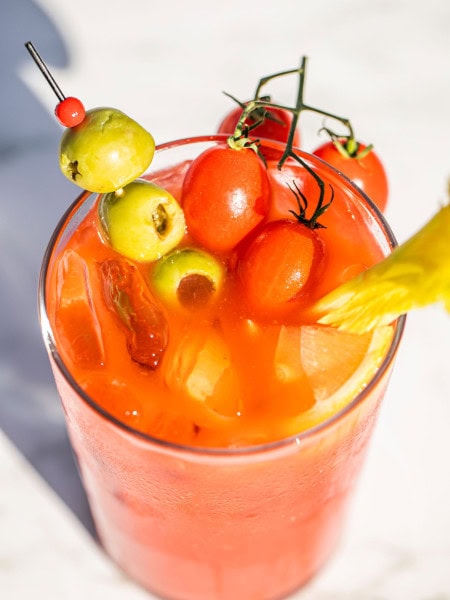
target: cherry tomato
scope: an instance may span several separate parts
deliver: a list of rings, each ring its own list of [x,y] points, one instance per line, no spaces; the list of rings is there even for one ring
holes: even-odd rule
[[[194,160],[186,174],[182,192],[182,205],[188,230],[195,240],[207,249],[212,251],[225,252],[232,249],[259,224],[264,220],[269,210],[270,198],[270,185],[264,164],[253,149],[248,148],[234,149],[225,144],[209,148]]]
[[[288,136],[293,116],[291,112],[280,108],[271,108],[268,115],[260,125],[251,130],[250,137],[255,138],[266,138],[286,143]],[[218,133],[232,134],[234,131],[243,110],[241,106],[238,106],[227,114],[218,127]],[[298,129],[296,129],[293,142],[293,147],[299,147],[300,143],[300,134]],[[254,124],[255,120],[251,118],[252,112],[245,122],[248,125]]]
[[[365,192],[370,199],[374,202],[381,211],[385,210],[388,197],[388,183],[386,174],[382,163],[376,153],[372,150],[360,157],[366,148],[366,144],[358,143],[356,152],[348,157],[344,156],[337,148],[333,141],[329,141],[314,150],[313,154],[317,156],[335,168],[343,173]],[[345,149],[345,140],[338,140],[343,144]]]
[[[286,304],[299,297],[319,274],[324,252],[322,242],[315,231],[295,220],[285,219],[267,223],[257,235],[250,241],[237,265],[238,277],[242,287],[244,298],[250,311],[260,316],[276,316],[286,308]]]

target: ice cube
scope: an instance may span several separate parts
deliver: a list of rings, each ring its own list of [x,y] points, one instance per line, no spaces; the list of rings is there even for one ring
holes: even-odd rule
[[[293,415],[298,414],[314,405],[315,401],[314,392],[306,374],[301,353],[301,343],[303,327],[282,325],[280,328],[275,350],[274,361],[274,380],[268,384],[273,397],[282,399],[281,403],[276,403],[278,414]]]
[[[179,339],[167,361],[166,382],[169,388],[187,394],[191,399],[199,402],[218,413],[225,416],[235,416],[239,411],[241,403],[239,386],[237,378],[232,362],[230,352],[220,332],[206,324],[196,323]]]
[[[104,349],[101,330],[92,296],[92,291],[88,267],[84,259],[73,250],[66,250],[59,262],[57,269],[57,307],[55,319],[56,328],[58,337],[64,347],[69,348],[70,358],[76,365],[87,368],[97,368],[103,365],[104,359]]]
[[[275,376],[281,381],[289,382],[302,378],[304,373],[301,357],[301,327],[291,326],[281,326],[276,347],[274,360]]]
[[[98,264],[98,268],[102,282],[103,294],[107,307],[117,315],[126,330],[127,347],[132,360],[145,367],[156,370],[166,350],[169,335],[167,321],[162,311],[154,301],[143,277],[135,265],[125,259],[109,259]]]

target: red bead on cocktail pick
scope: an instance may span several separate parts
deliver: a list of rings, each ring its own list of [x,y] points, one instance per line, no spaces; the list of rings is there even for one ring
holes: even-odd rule
[[[85,110],[81,101],[75,97],[67,97],[59,103],[55,108],[55,115],[62,125],[69,127],[73,127],[79,124],[84,120],[85,114]]]
[[[66,127],[74,127],[82,122],[85,116],[85,110],[81,101],[74,97],[65,97],[65,96],[53,77],[45,63],[42,59],[32,43],[30,41],[24,44],[40,70],[53,90],[59,101],[55,109],[55,114],[60,123]]]

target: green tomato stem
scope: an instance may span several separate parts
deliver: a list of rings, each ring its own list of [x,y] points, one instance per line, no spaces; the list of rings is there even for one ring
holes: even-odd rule
[[[280,169],[284,163],[291,154],[295,132],[300,114],[304,111],[310,111],[336,120],[343,124],[348,130],[348,135],[344,136],[349,140],[355,140],[353,128],[349,119],[307,104],[304,101],[304,90],[306,75],[307,57],[303,55],[300,67],[272,74],[264,77],[259,80],[255,93],[254,99],[244,105],[234,98],[243,109],[233,134],[229,139],[229,144],[236,148],[236,143],[240,138],[247,137],[248,132],[259,124],[258,122],[251,126],[245,125],[245,122],[251,113],[257,109],[264,109],[277,108],[291,112],[293,116],[286,144],[286,148],[278,165]],[[281,104],[277,104],[270,101],[270,97],[261,97],[261,89],[270,81],[277,78],[293,74],[298,74],[299,79],[296,103],[294,107]],[[250,144],[243,144],[247,146]]]

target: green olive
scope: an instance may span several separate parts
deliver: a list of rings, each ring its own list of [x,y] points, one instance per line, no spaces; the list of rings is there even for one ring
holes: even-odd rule
[[[62,137],[60,147],[60,168],[65,176],[80,187],[93,192],[105,193],[114,191],[123,187],[144,173],[153,159],[155,144],[152,135],[135,121],[120,111],[110,108],[96,108],[86,112],[85,118],[79,125],[65,130]]]
[[[113,192],[102,196],[99,205],[99,217],[107,239],[113,248],[122,255],[132,259],[145,262],[157,260],[176,247],[185,234],[185,223],[183,211],[175,199],[169,192],[150,182],[137,179],[117,192]]]
[[[155,289],[160,296],[169,303],[191,308],[206,305],[218,292],[222,286],[224,275],[224,270],[221,262],[206,252],[191,248],[183,248],[174,251],[164,257],[155,265],[152,275],[152,281]]]

